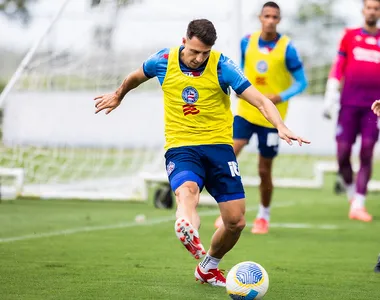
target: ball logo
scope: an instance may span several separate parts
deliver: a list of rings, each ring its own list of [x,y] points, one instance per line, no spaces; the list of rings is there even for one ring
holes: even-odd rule
[[[185,102],[185,103],[189,104],[193,104],[197,102],[199,98],[199,94],[197,90],[193,87],[189,86],[189,87],[184,88],[182,92],[182,98]]]
[[[268,63],[267,65],[266,61],[262,60],[258,62],[256,66],[257,71],[260,73],[266,73],[268,69]]]

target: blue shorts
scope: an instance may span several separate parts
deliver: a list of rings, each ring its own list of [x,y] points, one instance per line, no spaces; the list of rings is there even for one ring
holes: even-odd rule
[[[187,146],[168,149],[165,155],[167,172],[172,190],[174,191],[186,181],[196,181],[201,191],[204,186],[210,194],[218,203],[245,198],[244,189],[242,184],[237,162],[232,146],[223,144],[211,145]]]
[[[233,139],[244,139],[249,141],[254,133],[258,134],[257,135],[258,141],[258,148],[259,152],[263,157],[268,158],[273,158],[278,155],[279,141],[278,130],[275,128],[271,128],[265,127],[250,123],[245,119],[239,116],[234,116],[233,133]]]

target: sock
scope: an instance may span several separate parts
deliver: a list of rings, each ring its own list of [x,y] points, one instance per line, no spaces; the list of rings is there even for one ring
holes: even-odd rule
[[[352,201],[354,199],[356,188],[355,184],[351,183],[351,184],[346,185],[346,193],[348,200],[348,201]]]
[[[217,269],[220,261],[222,259],[218,259],[211,256],[207,253],[203,260],[200,262],[199,266],[202,272],[207,272],[211,269]]]
[[[355,194],[354,200],[352,204],[352,208],[355,209],[363,208],[365,203],[365,195],[360,194],[356,193],[358,194]]]
[[[265,207],[261,204],[259,206],[259,210],[257,216],[257,218],[262,218],[269,222],[270,218],[270,206],[266,207]]]

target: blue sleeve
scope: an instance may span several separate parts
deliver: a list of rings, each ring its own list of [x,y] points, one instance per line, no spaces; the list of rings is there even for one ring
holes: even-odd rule
[[[287,68],[291,73],[298,70],[298,69],[302,68],[303,65],[300,57],[299,56],[297,51],[293,44],[290,42],[287,47],[286,52],[286,64]]]
[[[245,59],[245,55],[249,41],[250,35],[246,35],[241,41],[240,48],[241,46],[241,63],[240,65],[242,70],[244,70]]]
[[[166,74],[168,59],[168,55],[170,50],[169,48],[165,48],[150,56],[143,64],[143,70],[146,77],[151,78],[157,76],[161,84],[162,84],[164,78]]]
[[[229,58],[223,55],[220,56],[219,65],[220,72],[219,75],[219,80],[221,87],[225,92],[229,85],[237,94],[243,93],[251,84],[245,76],[242,70]]]
[[[295,71],[291,72],[292,76],[294,80],[293,84],[288,89],[281,93],[280,94],[282,101],[286,101],[290,99],[292,97],[300,93],[305,90],[308,84],[307,85],[307,80],[305,72],[302,66]]]

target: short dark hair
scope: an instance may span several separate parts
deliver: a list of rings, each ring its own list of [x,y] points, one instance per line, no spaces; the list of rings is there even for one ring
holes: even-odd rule
[[[214,26],[212,22],[206,19],[197,19],[192,21],[188,24],[187,31],[187,38],[192,39],[194,36],[198,38],[201,42],[205,44],[205,45],[212,46],[214,45],[217,38],[217,34]]]
[[[266,7],[270,7],[275,8],[279,10],[280,10],[280,8],[278,4],[272,1],[268,1],[270,2],[267,2],[263,5],[262,10]]]

